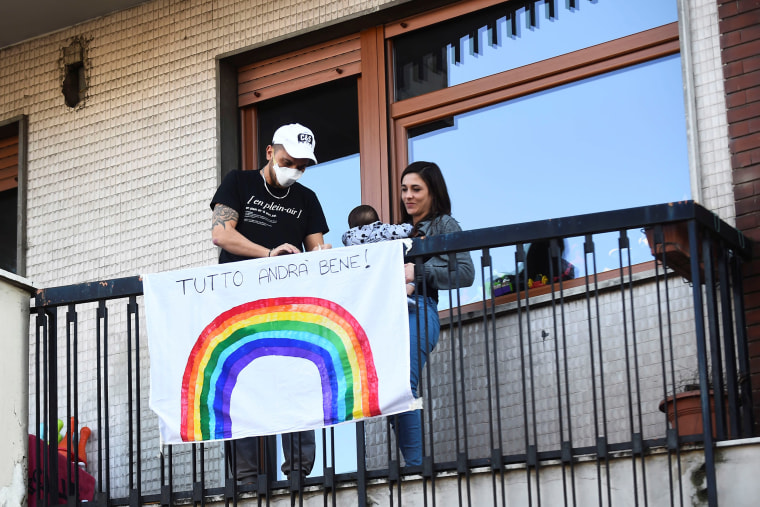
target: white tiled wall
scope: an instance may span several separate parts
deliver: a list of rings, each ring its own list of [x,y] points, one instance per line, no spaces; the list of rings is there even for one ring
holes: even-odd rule
[[[717,4],[716,0],[681,0],[688,5],[693,66],[691,70],[694,83],[694,97],[699,144],[698,153],[702,200],[701,204],[716,213],[730,224],[734,223],[735,213],[730,154],[728,143],[728,132],[719,36]]]
[[[27,214],[28,226],[27,276],[39,287],[64,285],[216,263],[217,252],[210,240],[210,200],[218,184],[216,57],[238,51],[397,3],[386,0],[281,0],[277,1],[225,0],[157,0],[0,50],[0,120],[27,114],[29,128]],[[78,330],[81,337],[77,364],[79,423],[94,430],[88,445],[89,469],[105,484],[94,467],[98,443],[103,444],[108,430],[112,463],[110,482],[114,496],[126,495],[129,483],[126,453],[129,433],[125,300],[109,304],[108,366],[109,410],[107,424],[97,430],[97,378],[94,307],[79,309]],[[158,436],[156,419],[147,404],[149,395],[147,341],[141,321],[141,409],[133,414],[141,423],[144,491],[158,493]],[[62,93],[62,50],[78,37],[86,48],[87,98],[73,110],[65,105]],[[219,485],[219,444],[205,448],[211,464],[205,479]],[[59,385],[66,383],[65,327],[60,324]],[[189,449],[179,448],[174,457],[175,467],[187,467]],[[61,388],[59,412],[66,413],[66,393]],[[30,411],[35,426],[35,405],[32,397]],[[34,393],[34,362],[29,386]],[[187,484],[178,483],[175,488],[187,489]],[[67,374],[73,379],[73,365]]]
[[[215,67],[217,56],[263,43],[267,40],[329,24],[342,18],[380,7],[389,1],[317,1],[155,0],[130,9],[0,50],[0,119],[24,114],[29,116],[28,177],[28,229],[27,276],[40,286],[67,284],[215,263],[216,251],[210,241],[210,211],[207,205],[217,185],[217,126]],[[62,50],[77,36],[86,46],[88,90],[85,101],[73,110],[65,106],[62,93]]]

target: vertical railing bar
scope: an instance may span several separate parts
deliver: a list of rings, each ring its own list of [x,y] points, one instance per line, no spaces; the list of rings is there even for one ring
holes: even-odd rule
[[[264,452],[263,452],[265,467],[258,466],[257,471],[257,491],[258,505],[261,506],[261,484],[263,481],[266,495],[266,506],[269,507],[271,503],[271,494],[270,494],[272,482],[277,480],[277,469],[270,469],[270,463],[277,458],[270,455],[272,451],[270,447],[268,438],[261,438],[259,441],[259,449],[263,446]],[[262,468],[266,472],[262,481],[260,476]],[[275,454],[276,452],[276,436],[275,438],[275,447],[273,447]],[[280,439],[284,438],[284,436],[280,434]],[[261,454],[259,451],[259,457]]]
[[[198,502],[198,485],[197,476],[198,476],[197,469],[197,444],[192,442],[191,447],[191,459],[192,489],[192,493],[191,495],[193,506],[196,506]]]
[[[460,438],[460,423],[459,404],[457,373],[461,377],[464,372],[457,372],[457,339],[460,337],[454,333],[454,326],[449,324],[451,347],[450,353],[451,355],[451,384],[453,399],[455,433],[455,454],[458,462],[461,455]],[[462,477],[458,466],[457,468],[457,489],[459,506],[462,507],[462,486],[461,481]]]
[[[58,391],[57,376],[57,307],[48,307],[47,312],[49,317],[48,342],[46,353],[47,361],[47,384],[48,388],[47,405],[47,419],[48,449],[49,479],[47,491],[48,505],[56,504],[58,495],[58,478],[59,474],[58,463],[57,438],[53,441],[52,434],[52,428],[57,428],[57,395]]]
[[[659,286],[663,285],[665,293],[665,302],[669,342],[671,383],[675,386],[675,373],[671,326],[669,311],[669,298],[668,279],[663,242],[662,226],[658,223],[654,230],[654,245],[650,245],[653,249],[655,260],[654,264],[655,270],[655,280],[657,307],[657,313],[660,347],[662,383],[663,400],[668,399],[667,378],[667,355],[665,349],[664,325],[662,315],[662,308],[663,304],[661,294],[662,290]],[[670,506],[674,507],[675,496],[672,466],[673,462],[673,451],[670,438],[667,438],[668,477]],[[665,407],[664,416],[666,435],[675,434],[675,429],[668,429],[668,422],[667,407]],[[679,490],[682,490],[680,463],[679,455],[677,455],[678,478]],[[664,282],[661,281],[660,266],[663,265],[663,276]],[[657,255],[658,251],[661,256],[658,262]],[[675,449],[679,448],[676,441]]]
[[[624,342],[625,362],[626,391],[628,404],[628,421],[632,446],[631,459],[634,505],[638,505],[638,480],[636,462],[635,442],[636,436],[634,419],[633,390],[633,385],[631,377],[631,353],[629,344],[628,327],[628,317],[626,307],[625,280],[623,256],[623,249],[628,247],[624,230],[619,231],[618,246],[619,279],[623,333]],[[603,361],[600,361],[600,371],[602,368]],[[605,399],[605,394],[603,390],[602,398]],[[600,348],[602,341],[600,338]],[[630,320],[633,321],[633,315]]]
[[[173,469],[173,446],[169,445],[168,448],[168,464],[167,462],[169,474],[168,478],[169,498],[169,506],[173,505],[174,485]]]
[[[730,426],[728,438],[737,438],[739,434],[739,401],[737,381],[737,359],[735,343],[735,337],[731,317],[733,313],[730,292],[730,278],[728,272],[728,250],[720,245],[718,257],[719,284],[725,353],[725,362],[728,397],[728,422]]]
[[[739,371],[738,376],[741,393],[741,403],[743,407],[752,407],[753,405],[750,375],[750,367],[744,309],[744,296],[742,274],[742,260],[738,255],[734,255],[731,262],[732,267],[734,314]],[[753,435],[754,417],[751,409],[744,409],[742,413],[742,437],[747,438]]]
[[[41,455],[42,447],[41,443],[48,440],[45,434],[43,421],[41,411],[41,394],[44,399],[45,394],[42,392],[41,381],[40,366],[42,359],[40,355],[40,347],[41,340],[47,341],[47,324],[43,307],[36,307],[35,330],[35,422],[35,430],[37,438],[37,442],[35,446],[36,469],[33,476],[32,480],[35,481],[34,494],[37,504],[41,504],[45,484],[43,470],[43,463],[44,457]],[[39,332],[42,327],[43,333]]]
[[[228,507],[231,501],[234,507],[237,505],[237,498],[238,494],[237,485],[237,477],[236,456],[235,447],[232,440],[226,440],[223,445],[224,473],[225,505]]]
[[[456,256],[450,254],[449,259],[449,287],[452,286],[451,281],[453,275],[456,291],[456,312],[457,316],[456,321],[456,328],[459,346],[459,353],[460,373],[459,377],[462,396],[462,416],[464,443],[464,454],[457,456],[458,468],[458,475],[460,478],[463,471],[465,473],[467,505],[471,505],[472,501],[471,496],[470,470],[468,465],[469,455],[468,423],[467,412],[467,401],[464,371],[464,339],[462,326],[461,303],[461,295],[459,287],[459,279],[457,270],[458,266]],[[449,302],[453,301],[452,297],[452,289],[448,288],[448,292]],[[460,470],[463,465],[465,470]],[[449,311],[452,316],[454,312]]]
[[[200,473],[201,495],[201,506],[203,507],[206,505],[205,478],[205,443],[201,442],[199,445],[200,457]]]
[[[65,318],[65,368],[66,396],[66,407],[64,417],[66,431],[65,434],[65,460],[66,468],[65,472],[59,469],[59,473],[66,476],[63,485],[63,494],[69,504],[71,500],[71,485],[73,481],[71,466],[71,456],[73,455],[72,440],[74,434],[76,422],[71,420],[72,408],[72,383],[73,379],[72,370],[72,352],[71,335],[69,317],[69,311],[67,311]],[[60,451],[58,447],[60,444],[57,439],[51,439],[51,445],[53,445]]]
[[[633,272],[630,247],[630,242],[627,231],[625,231],[628,273],[629,293],[631,312],[631,327],[633,346],[634,368],[634,372],[637,400],[638,426],[639,431],[634,442],[634,451],[638,448],[639,460],[641,464],[642,484],[642,492],[644,499],[644,507],[648,506],[648,486],[646,472],[646,465],[643,432],[644,427],[642,409],[640,371],[638,353],[638,338],[636,324],[636,301],[634,294]]]
[[[700,382],[703,424],[704,453],[705,459],[705,473],[708,497],[708,505],[712,507],[718,507],[712,428],[709,406],[708,369],[702,292],[700,282],[700,272],[697,231],[695,220],[689,220],[688,224],[689,242],[691,255],[690,262],[692,280],[694,284],[693,298],[695,317],[695,330],[697,346],[697,354]]]
[[[388,462],[388,501],[391,507],[393,507],[393,488],[399,477],[398,460],[393,460],[393,449],[391,445],[392,440],[396,442],[396,455],[398,455],[398,439],[393,440],[391,436],[391,420],[396,418],[395,424],[398,425],[398,420],[395,415],[394,415],[385,419],[385,449]]]
[[[430,339],[426,315],[429,310],[427,302],[428,292],[428,287],[423,276],[415,282],[422,285],[423,305],[421,316],[418,308],[416,323],[418,340],[417,369],[418,384],[417,389],[423,399],[427,398],[430,447],[430,455],[426,457],[425,448],[425,439],[424,414],[420,414],[421,422],[421,435],[423,466],[423,504],[428,506],[427,484],[429,479],[431,483],[432,504],[436,505],[435,492],[434,453],[433,422],[433,411],[432,400],[430,396],[424,397],[425,388],[432,386],[431,369],[427,368],[425,377],[427,382],[422,383],[422,357],[421,353],[422,347],[426,350]],[[417,257],[415,261],[415,273],[424,273],[423,258]],[[423,319],[425,323],[424,343],[420,332]],[[402,506],[400,483],[399,485],[399,505]],[[452,334],[452,350],[453,348],[453,332]]]
[[[130,311],[130,307],[128,304],[127,325],[127,336],[126,347],[127,369],[126,373],[127,383],[127,403],[128,425],[128,486],[129,490],[130,504],[134,501],[135,490],[134,461],[134,456],[135,452],[134,443],[135,431],[134,433],[133,399],[133,388],[132,331],[132,325]]]
[[[161,501],[160,505],[163,507],[168,505],[168,502],[166,502],[166,494],[165,490],[166,486],[166,473],[165,469],[166,465],[165,452],[165,445],[160,445],[159,454],[159,478],[161,497]]]
[[[496,325],[495,298],[492,292],[492,297],[490,302],[491,324],[491,338],[493,342],[492,348],[494,352],[493,356],[494,366],[494,375],[496,402],[496,414],[498,437],[498,456],[501,485],[501,489],[502,505],[506,505],[506,492],[505,473],[503,459],[503,439],[501,409],[501,400],[499,378],[498,340],[496,334]],[[489,254],[489,261],[490,271],[493,272],[492,263],[490,260],[490,251]]]
[[[712,373],[711,381],[715,399],[714,403],[715,419],[713,430],[717,436],[717,440],[726,440],[726,418],[725,408],[726,404],[723,377],[723,360],[721,330],[719,323],[721,319],[718,310],[718,299],[715,289],[715,272],[713,265],[712,243],[706,235],[703,239],[703,261],[705,265],[705,295],[707,300],[709,333],[709,350],[711,358],[712,370],[708,367],[708,375]]]
[[[718,440],[724,440],[726,436],[725,411],[725,401],[723,389],[722,350],[718,311],[718,302],[715,291],[715,285],[713,265],[712,245],[709,238],[706,234],[702,240],[702,259],[704,264],[705,282],[705,293],[709,333],[709,351],[711,358],[712,369],[708,366],[707,374],[712,374],[712,390],[714,398],[715,426],[713,430]]]
[[[70,304],[67,314],[67,333],[73,324],[73,355],[74,359],[73,366],[73,384],[74,388],[73,399],[73,410],[74,420],[79,426],[79,398],[78,393],[79,389],[78,366],[78,325],[76,308],[74,304]],[[78,502],[79,497],[80,485],[79,465],[81,457],[79,451],[79,438],[80,434],[76,426],[73,434],[74,460],[76,467],[76,472],[74,482],[75,497]]]
[[[327,507],[328,503],[328,488],[326,483],[328,479],[327,450],[327,432],[326,428],[321,428],[322,454],[322,466],[323,474],[322,478],[323,480],[322,485],[323,507]],[[334,467],[334,453],[331,452],[331,462]],[[332,435],[331,440],[332,442]]]
[[[386,443],[388,466],[388,495],[390,507],[393,507],[394,489],[394,483],[397,487],[399,497],[401,493],[400,489],[401,485],[399,465],[400,465],[398,438],[392,440],[391,435],[393,433],[391,429],[391,421],[395,420],[396,427],[398,427],[398,421],[397,416],[394,415],[387,419],[385,424],[386,432]],[[397,460],[392,460],[393,452],[391,444],[393,440],[395,443],[395,449]]]
[[[110,426],[109,393],[108,342],[108,309],[104,301],[101,301],[102,307],[103,339],[103,383],[104,409],[105,455],[105,460],[104,467],[106,479],[106,496],[105,500],[106,504],[110,503],[111,493],[111,486],[110,482],[111,476],[111,466],[110,453],[111,449],[110,442]]]
[[[357,504],[360,507],[367,507],[367,486],[366,463],[365,430],[365,423],[363,420],[356,423],[357,458],[357,495],[358,493]]]
[[[49,356],[48,349],[52,324],[48,308],[44,308],[46,326],[44,336],[42,355],[42,375],[43,397],[42,412],[43,438],[42,442],[49,447],[52,436],[52,430],[49,419],[49,398],[50,394],[49,375]],[[43,483],[43,498],[48,499],[51,487],[50,480],[50,453],[48,447],[47,452],[42,452],[41,471],[41,475]],[[46,450],[43,444],[42,449]],[[57,420],[55,426],[57,429]]]
[[[530,296],[530,287],[526,284],[525,290],[526,294],[525,314],[527,335],[528,353],[528,365],[530,381],[530,399],[531,411],[532,433],[533,444],[526,449],[528,453],[529,466],[526,468],[530,471],[530,462],[533,465],[536,485],[536,504],[540,507],[541,503],[540,471],[539,462],[537,458],[538,440],[536,401],[534,362],[531,320]],[[530,267],[526,259],[524,270],[526,277]]]
[[[334,428],[330,427],[331,443],[331,457],[332,467],[330,481],[331,492],[332,502],[333,507],[337,507],[337,491],[335,483],[336,460],[335,445],[335,435]],[[365,454],[364,459],[366,465],[366,456]]]
[[[72,399],[71,384],[72,380],[71,363],[71,336],[68,319],[68,311],[65,317],[65,371],[66,397],[65,412],[63,416],[65,432],[65,456],[66,470],[61,470],[59,465],[59,478],[63,483],[63,494],[68,504],[71,495],[70,486],[72,482],[71,469],[70,462],[73,450],[71,445],[72,439],[72,422],[70,416],[72,412]],[[53,445],[60,451],[58,447],[60,444],[57,439],[51,439],[51,445]],[[56,461],[57,465],[60,462]]]
[[[526,387],[527,382],[525,368],[525,352],[523,332],[522,311],[522,300],[521,295],[524,290],[526,297],[526,312],[529,305],[527,301],[528,278],[526,266],[523,266],[523,270],[521,276],[518,272],[517,277],[521,278],[521,283],[518,283],[518,287],[516,292],[518,332],[519,339],[520,361],[522,385],[523,418],[524,442],[526,452],[526,456],[530,456],[530,440],[528,420],[528,407]],[[530,464],[526,463],[526,480],[528,501],[528,505],[533,505]],[[525,253],[523,243],[516,244],[516,266],[525,261]]]
[[[599,446],[599,423],[598,408],[596,392],[596,370],[594,361],[595,357],[593,335],[592,310],[590,295],[589,268],[588,255],[592,254],[592,263],[594,275],[594,286],[596,290],[596,268],[593,239],[592,235],[588,234],[584,240],[584,262],[585,296],[587,308],[588,319],[590,371],[594,425],[597,446]],[[599,505],[602,505],[602,487],[601,464],[600,460],[599,449],[597,448],[596,462],[597,468],[597,492]]]
[[[493,310],[494,302],[493,286],[492,282],[493,272],[489,248],[484,248],[481,253],[481,277],[484,282],[482,286],[483,314],[484,346],[484,355],[486,367],[487,402],[488,410],[489,440],[491,455],[492,502],[493,506],[497,505],[497,491],[496,470],[501,471],[502,467],[501,451],[499,449],[498,463],[495,462],[494,414],[493,401],[493,397],[494,385],[492,384],[491,367],[491,354],[489,348],[489,299]],[[491,280],[491,297],[487,298],[486,284],[485,280]],[[498,378],[496,378],[494,383],[498,386]],[[486,277],[486,268],[488,268],[488,277]],[[494,348],[494,356],[497,354]]]
[[[142,466],[141,443],[141,398],[140,379],[141,375],[140,356],[139,309],[136,296],[130,296],[131,315],[134,320],[135,350],[135,378],[136,416],[136,441],[137,463],[136,477],[137,481],[137,496],[139,500],[139,504],[142,505],[142,477],[141,470]]]
[[[327,507],[328,503],[328,488],[326,483],[328,478],[327,451],[327,432],[326,428],[321,428],[322,454],[322,467],[323,473],[322,480],[322,485],[323,507]],[[331,461],[334,467],[334,455],[335,454],[331,453]]]
[[[558,239],[554,238],[550,241],[547,257],[549,258],[549,277],[551,301],[552,327],[552,336],[554,343],[555,378],[557,387],[556,393],[557,397],[557,408],[559,431],[559,437],[560,449],[564,441],[564,427],[562,415],[563,410],[562,399],[562,387],[560,366],[557,315],[557,298],[555,292],[555,261],[558,265],[556,271],[560,273],[558,280],[560,283],[560,298],[561,296],[561,278],[562,280],[561,256],[559,253]],[[563,499],[566,505],[568,491],[566,467],[564,462],[562,462],[562,477]]]
[[[564,286],[561,274],[559,277],[559,292],[561,325],[562,335],[562,343],[563,357],[565,388],[567,420],[567,433],[568,437],[567,444],[567,452],[569,461],[571,481],[572,505],[576,507],[577,503],[575,473],[574,465],[575,461],[573,454],[573,443],[572,420],[570,388],[567,342],[567,334],[564,303]],[[561,255],[559,255],[558,263],[561,267]],[[562,414],[560,411],[560,422],[562,419]],[[564,446],[564,442],[561,442],[561,446]],[[568,501],[565,495],[565,501]],[[559,347],[558,341],[556,346]],[[563,460],[563,467],[565,466]]]
[[[103,434],[102,380],[101,363],[102,356],[101,353],[101,339],[102,309],[105,303],[101,300],[96,311],[96,388],[97,432],[98,437]],[[105,483],[104,474],[103,438],[97,438],[98,463],[97,464],[98,475],[97,486],[101,494]]]
[[[593,271],[594,285],[594,299],[596,310],[596,320],[599,361],[600,392],[602,411],[601,423],[602,425],[603,437],[597,441],[597,445],[601,447],[605,466],[605,481],[608,505],[612,505],[610,473],[610,462],[608,452],[608,428],[606,400],[606,385],[604,373],[604,364],[603,357],[604,353],[603,340],[601,326],[601,313],[599,305],[598,278],[595,249],[592,256],[594,267]],[[596,396],[596,389],[594,389],[594,396]]]

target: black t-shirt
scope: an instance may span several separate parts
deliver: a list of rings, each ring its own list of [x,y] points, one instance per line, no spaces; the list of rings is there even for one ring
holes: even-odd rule
[[[260,171],[247,171],[235,170],[226,175],[211,201],[212,211],[217,202],[235,210],[239,216],[236,228],[246,238],[267,248],[273,248],[285,243],[293,244],[303,250],[303,241],[309,234],[320,233],[325,234],[329,230],[320,204],[314,192],[296,182],[287,190],[269,187],[268,191]],[[220,263],[244,260],[248,258],[232,254],[222,249],[219,259]]]

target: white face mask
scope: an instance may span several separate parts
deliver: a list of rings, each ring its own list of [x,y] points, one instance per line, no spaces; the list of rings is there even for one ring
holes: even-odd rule
[[[272,163],[273,169],[275,173],[278,184],[282,187],[289,187],[294,183],[303,175],[303,171],[301,171],[295,168],[281,167],[272,159]]]

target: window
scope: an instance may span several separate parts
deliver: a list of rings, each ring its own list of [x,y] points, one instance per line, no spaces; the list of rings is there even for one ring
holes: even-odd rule
[[[4,123],[0,123],[0,269],[21,275],[25,275],[25,216],[23,203],[24,173],[22,169],[25,158],[23,148],[25,141],[25,118]]]
[[[439,163],[446,177],[453,202],[453,215],[468,229],[687,199],[691,197],[677,21],[677,0],[510,0],[464,0],[381,25],[240,68],[238,101],[242,111],[243,140],[259,128],[246,106],[258,102],[298,103],[304,90],[318,90],[321,84],[352,80],[358,111],[332,110],[329,128],[341,130],[348,115],[358,128],[358,156],[360,168],[356,183],[355,159],[335,159],[337,163],[355,167],[351,176],[327,169],[318,179],[320,197],[354,195],[360,188],[361,202],[377,206],[383,219],[392,221],[400,215],[399,175],[409,162],[428,159]],[[633,263],[651,259],[643,237],[633,239]],[[495,253],[498,272],[515,271],[513,253]],[[616,236],[594,238],[598,252],[617,249]],[[345,229],[345,209],[328,218],[331,231]],[[580,245],[570,241],[565,250],[566,259],[581,254]],[[463,302],[481,297],[480,280]],[[616,254],[597,270],[617,267]],[[252,150],[243,150],[243,159],[254,160]],[[371,15],[361,19],[363,26],[371,25]],[[247,78],[258,73],[259,85]]]
[[[425,15],[388,27],[393,47],[393,88],[396,100],[390,108],[394,134],[394,174],[398,174],[409,161],[428,160],[440,163],[452,198],[452,213],[465,230],[687,199],[691,196],[675,0],[577,2],[575,7],[549,0],[504,3],[405,33],[409,28],[427,24]],[[594,237],[600,271],[619,267],[617,234]],[[513,247],[493,251],[495,276],[518,272]],[[562,256],[575,265],[575,276],[583,275],[583,238],[569,241]],[[631,241],[632,263],[652,260],[643,233]],[[462,303],[481,299],[483,280],[462,292]]]

